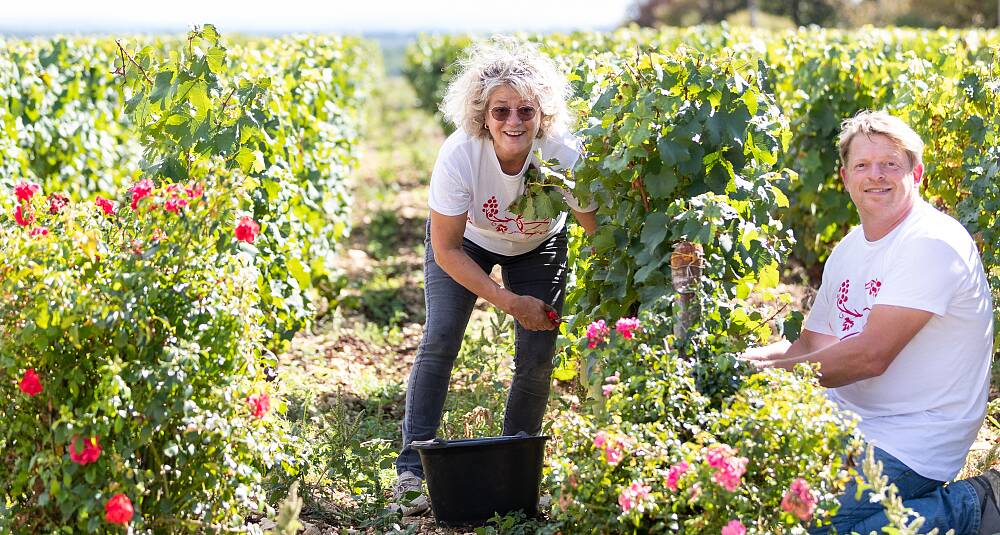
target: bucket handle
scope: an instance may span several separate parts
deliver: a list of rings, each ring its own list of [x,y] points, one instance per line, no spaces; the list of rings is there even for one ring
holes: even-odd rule
[[[413,441],[409,444],[411,448],[423,447],[442,446],[446,446],[449,442],[445,439],[439,438],[435,438],[431,440]]]

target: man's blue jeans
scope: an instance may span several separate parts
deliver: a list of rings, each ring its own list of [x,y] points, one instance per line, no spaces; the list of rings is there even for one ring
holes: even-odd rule
[[[435,263],[428,225],[424,266],[426,315],[425,329],[408,381],[402,430],[403,447],[396,461],[397,474],[408,470],[423,478],[423,471],[418,454],[408,445],[413,441],[433,439],[439,427],[452,369],[460,348],[477,296],[455,281]],[[534,435],[539,433],[550,389],[557,330],[541,331],[528,331],[515,322],[515,371],[507,401],[503,425],[503,435],[514,435],[521,431]],[[494,254],[464,238],[463,247],[467,255],[487,273],[500,264],[505,288],[519,295],[530,295],[550,304],[561,313],[567,274],[567,237],[564,231],[548,239],[532,251],[516,256]]]
[[[972,485],[962,479],[948,484],[921,476],[893,456],[875,447],[875,458],[883,463],[883,475],[888,477],[889,482],[896,486],[905,506],[919,513],[926,520],[919,533],[924,533],[939,527],[939,534],[943,535],[950,529],[955,529],[955,535],[979,535],[981,516],[979,499]],[[833,519],[833,524],[810,530],[810,534],[828,534],[833,527],[838,534],[856,533],[867,535],[873,531],[880,534],[888,522],[882,503],[870,503],[871,491],[866,490],[859,500],[855,500],[856,486],[853,481],[840,499],[841,506],[839,512]]]

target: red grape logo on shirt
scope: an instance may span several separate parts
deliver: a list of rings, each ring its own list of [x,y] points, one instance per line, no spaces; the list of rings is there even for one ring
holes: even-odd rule
[[[858,311],[858,309],[849,305],[850,283],[850,279],[845,279],[838,288],[836,307],[840,312],[839,316],[841,320],[841,329],[842,333],[848,333],[839,338],[843,339],[857,334],[861,331],[854,332],[850,332],[857,324],[856,320],[864,318],[865,314],[871,311],[870,307],[865,307]],[[881,285],[879,281],[873,279],[865,284],[866,292],[873,297],[877,294]]]
[[[504,218],[499,217],[499,204],[495,196],[491,196],[483,203],[482,210],[483,213],[493,226],[496,232],[500,233],[521,234],[528,236],[544,234],[548,231],[551,221],[550,219],[546,219],[531,221],[526,221],[520,216]],[[512,230],[508,223],[513,223],[517,230]]]
[[[865,287],[868,293],[872,298],[877,297],[881,287],[881,282],[876,279],[872,279],[866,283]]]

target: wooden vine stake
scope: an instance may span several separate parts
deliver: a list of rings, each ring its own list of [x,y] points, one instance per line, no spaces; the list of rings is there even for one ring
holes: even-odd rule
[[[697,293],[704,266],[704,257],[701,245],[687,241],[680,241],[674,245],[670,261],[671,267],[672,284],[676,295],[674,311],[674,334],[677,339],[682,341],[686,340],[688,330],[700,319],[701,311],[700,303],[697,297]]]

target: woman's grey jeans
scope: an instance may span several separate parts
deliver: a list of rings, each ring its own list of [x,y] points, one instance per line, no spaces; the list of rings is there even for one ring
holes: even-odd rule
[[[477,296],[455,281],[435,263],[428,225],[425,239],[426,249],[424,264],[426,316],[425,329],[408,381],[402,430],[403,446],[396,462],[397,474],[408,470],[423,478],[423,471],[418,454],[408,445],[413,441],[434,439],[439,427],[452,369],[460,348]],[[534,435],[540,432],[550,388],[557,331],[528,331],[515,322],[515,371],[504,414],[503,435],[514,435],[521,431]],[[505,256],[491,252],[463,238],[463,248],[467,255],[487,273],[500,264],[505,288],[517,294],[533,296],[550,304],[561,313],[567,272],[567,237],[564,229],[531,251],[517,256]]]

